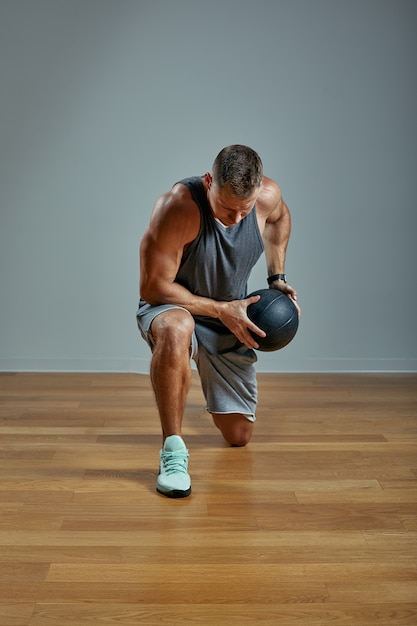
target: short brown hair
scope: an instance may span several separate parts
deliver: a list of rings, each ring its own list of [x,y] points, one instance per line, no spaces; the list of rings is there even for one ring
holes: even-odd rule
[[[258,154],[252,149],[244,145],[236,144],[222,149],[214,161],[212,170],[213,182],[221,188],[226,185],[230,186],[232,192],[237,196],[241,198],[248,198],[253,192],[253,191],[261,186],[263,173],[263,167],[262,162]]]

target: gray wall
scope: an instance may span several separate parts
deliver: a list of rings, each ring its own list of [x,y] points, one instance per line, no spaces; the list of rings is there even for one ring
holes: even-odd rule
[[[290,281],[298,290],[304,314],[296,340],[280,353],[259,355],[259,371],[417,370],[416,311],[416,194],[413,186],[416,169],[416,4],[415,0],[54,0],[0,0],[0,130],[1,134],[0,193],[0,370],[77,370],[148,371],[149,353],[135,326],[138,275],[137,248],[155,198],[181,177],[205,172],[222,146],[236,142],[249,144],[261,153],[266,173],[278,181],[293,215],[293,232],[286,265]],[[266,285],[263,258],[252,275],[250,288]]]

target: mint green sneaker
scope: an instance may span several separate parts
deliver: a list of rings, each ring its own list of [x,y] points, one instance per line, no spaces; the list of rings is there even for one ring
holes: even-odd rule
[[[160,470],[157,482],[157,491],[166,496],[172,498],[181,498],[189,496],[191,492],[191,484],[190,477],[187,470],[189,453],[182,438],[176,435],[172,435],[166,438],[163,449],[160,452]]]

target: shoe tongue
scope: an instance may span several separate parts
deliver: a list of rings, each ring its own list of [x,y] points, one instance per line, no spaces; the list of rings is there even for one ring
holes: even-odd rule
[[[174,452],[179,450],[183,450],[185,449],[185,445],[181,437],[176,435],[172,435],[168,437],[167,437],[164,444],[164,449],[165,451]]]

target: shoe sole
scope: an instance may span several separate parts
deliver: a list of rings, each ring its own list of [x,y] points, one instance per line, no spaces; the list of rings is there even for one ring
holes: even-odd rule
[[[156,491],[159,493],[169,498],[183,498],[188,497],[191,493],[191,487],[187,490],[180,490],[164,491],[160,490],[157,486]]]

